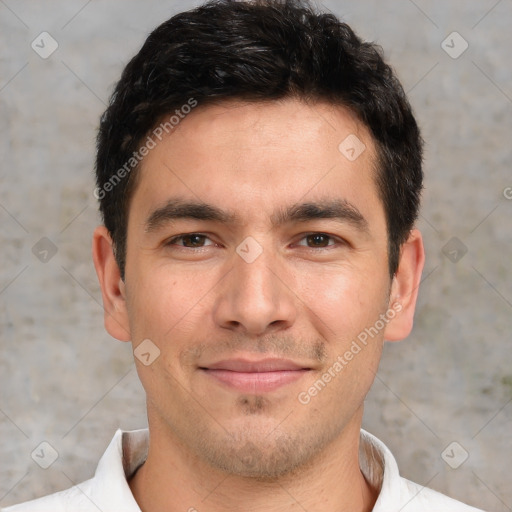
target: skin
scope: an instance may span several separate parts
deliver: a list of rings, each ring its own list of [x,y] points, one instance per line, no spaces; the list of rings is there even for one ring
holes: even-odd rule
[[[413,229],[402,249],[399,269],[392,280],[387,267],[387,236],[384,210],[376,189],[374,167],[375,148],[367,129],[346,109],[322,103],[308,104],[295,99],[266,103],[232,103],[196,108],[145,157],[129,210],[126,274],[123,282],[113,254],[110,236],[102,225],[95,230],[92,252],[103,294],[106,330],[114,337],[137,346],[147,338],[159,348],[160,356],[147,366],[135,358],[139,376],[146,392],[150,437],[149,458],[128,483],[143,512],[198,510],[210,511],[371,511],[379,493],[367,483],[358,466],[358,451],[364,399],[375,377],[384,340],[395,341],[406,337],[411,329],[424,256],[421,234]],[[237,357],[255,360],[270,357],[283,357],[309,369],[294,381],[271,391],[242,391],[225,386],[201,369],[216,362]],[[366,230],[347,219],[314,219],[271,225],[276,210],[311,201],[323,203],[336,199],[351,203],[365,219]],[[402,310],[306,405],[297,400],[300,392],[306,391],[350,348],[352,341],[397,302]],[[237,222],[229,223],[190,218],[158,222],[149,230],[146,222],[153,212],[175,197],[207,203],[237,214]],[[349,134],[355,134],[367,148],[355,161],[349,161],[337,148]],[[248,236],[254,238],[263,252],[250,264],[235,251]],[[207,237],[176,239],[186,233],[199,233]]]

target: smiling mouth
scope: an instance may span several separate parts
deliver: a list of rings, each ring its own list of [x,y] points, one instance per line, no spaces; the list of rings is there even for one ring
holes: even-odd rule
[[[215,382],[228,388],[243,392],[254,393],[261,393],[273,391],[288,384],[295,382],[301,378],[311,370],[311,368],[303,367],[292,361],[280,359],[268,359],[257,361],[252,361],[241,359],[223,360],[198,369]]]

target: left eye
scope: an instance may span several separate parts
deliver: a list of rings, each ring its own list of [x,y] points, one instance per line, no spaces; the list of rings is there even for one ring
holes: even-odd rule
[[[334,245],[334,239],[332,236],[322,233],[313,233],[305,235],[301,240],[305,240],[309,247],[314,248],[322,248]],[[299,243],[299,245],[305,245],[300,243]],[[332,243],[328,243],[331,241]]]

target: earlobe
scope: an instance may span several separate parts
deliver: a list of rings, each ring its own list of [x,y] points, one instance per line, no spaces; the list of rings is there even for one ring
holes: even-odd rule
[[[105,327],[109,334],[115,338],[122,341],[131,341],[125,295],[125,287],[124,283],[121,279],[120,271],[114,255],[112,240],[108,231],[105,226],[98,226],[95,230],[93,235],[92,250],[93,260],[100,285],[102,293],[104,312],[104,319]]]
[[[412,329],[417,296],[425,259],[424,248],[421,234],[418,229],[413,229],[410,233],[408,240],[402,245],[399,265],[398,269],[393,279],[390,296],[389,308],[398,311],[392,320],[387,324],[384,336],[385,340],[390,341],[398,341],[407,337],[410,333]],[[401,304],[398,309],[396,304]]]

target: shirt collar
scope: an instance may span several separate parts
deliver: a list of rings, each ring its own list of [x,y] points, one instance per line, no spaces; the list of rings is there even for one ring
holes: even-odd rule
[[[395,458],[383,442],[365,430],[361,429],[359,455],[361,470],[367,481],[375,488],[379,490],[379,495],[372,512],[386,512],[396,509],[398,503],[400,503],[400,477],[398,467]]]
[[[93,502],[101,509],[108,510],[123,510],[123,512],[140,512],[140,509],[131,492],[128,481],[138,468],[143,464],[147,457],[149,442],[149,433],[148,429],[125,431],[118,429],[104,454],[98,464],[94,479],[94,484],[90,497]],[[359,454],[361,471],[369,483],[375,488],[379,489],[379,496],[372,512],[386,512],[395,508],[400,499],[399,478],[399,473],[396,461],[387,447],[377,438],[361,428]]]
[[[125,512],[141,512],[128,484],[129,479],[146,459],[149,443],[149,429],[143,429],[131,431],[124,431],[118,429],[104,454],[98,464],[94,478],[94,484],[91,494],[91,499],[100,510],[117,510]]]

